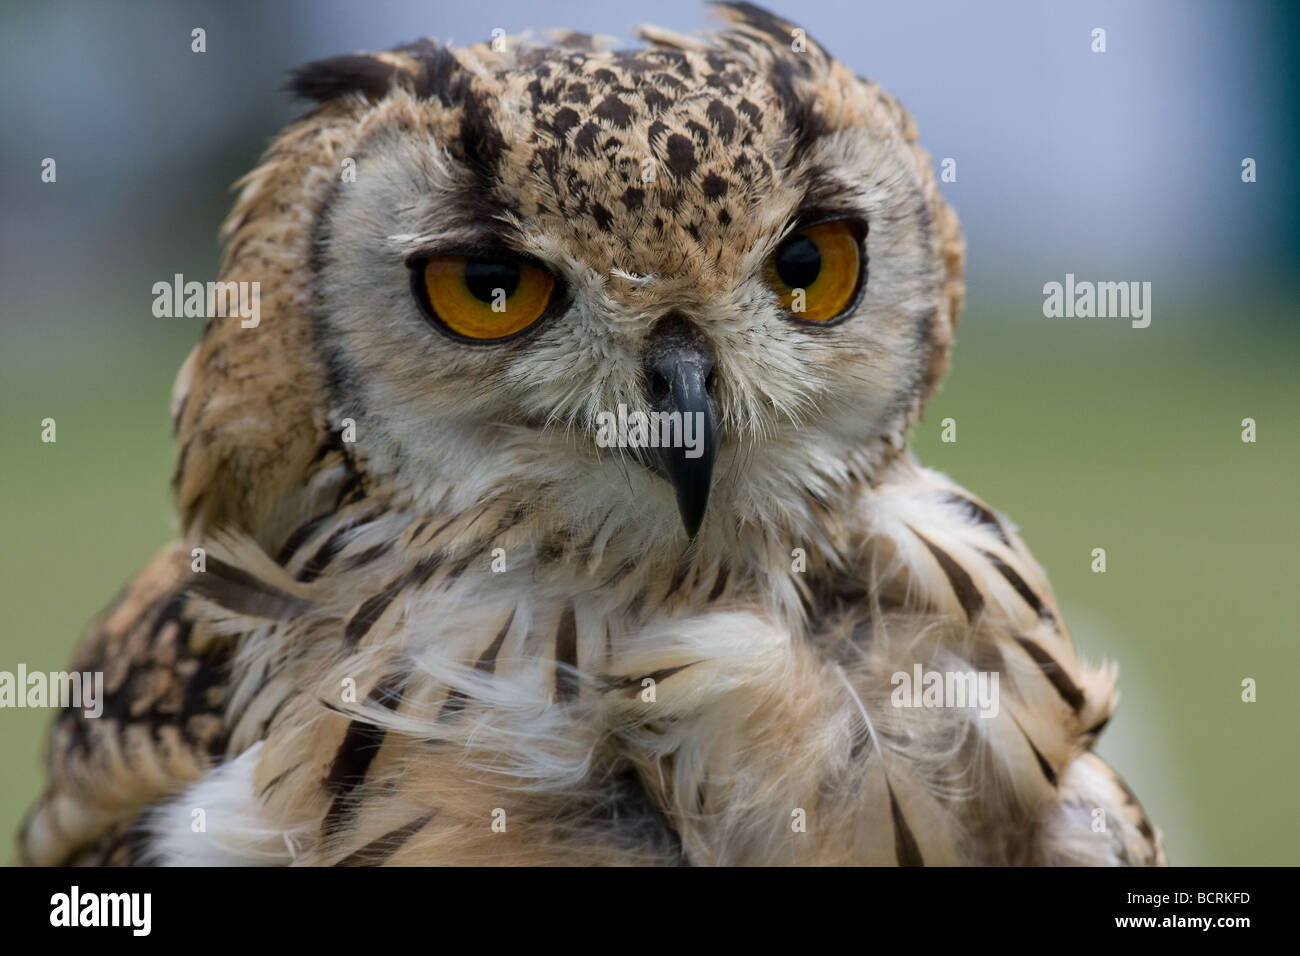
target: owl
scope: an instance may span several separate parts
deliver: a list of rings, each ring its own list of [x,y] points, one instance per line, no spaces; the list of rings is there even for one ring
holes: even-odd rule
[[[646,26],[641,47],[622,51],[573,32],[451,49],[432,40],[314,63],[292,73],[291,90],[311,103],[243,180],[226,226],[222,281],[259,284],[261,321],[212,318],[177,378],[172,407],[181,538],[164,548],[88,631],[74,666],[106,676],[103,716],[64,711],[50,733],[47,789],[20,832],[20,858],[32,864],[502,865],[605,864],[1153,864],[1165,861],[1159,836],[1124,783],[1092,750],[1116,703],[1114,667],[1092,668],[1077,655],[1043,573],[1008,520],[949,479],[918,464],[905,439],[946,370],[963,289],[963,244],[908,113],[878,85],[858,78],[803,31],[750,3],[723,3],[717,30],[690,36]]]

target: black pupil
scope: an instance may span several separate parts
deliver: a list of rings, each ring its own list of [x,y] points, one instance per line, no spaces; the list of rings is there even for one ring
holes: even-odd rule
[[[518,263],[502,260],[471,258],[466,263],[464,277],[467,288],[477,298],[486,303],[492,303],[496,296],[496,290],[500,289],[507,300],[516,291],[520,278],[520,269]]]
[[[775,257],[775,267],[780,280],[792,289],[806,288],[814,283],[820,271],[821,265],[821,255],[816,245],[805,236],[797,236],[784,243],[778,250]]]

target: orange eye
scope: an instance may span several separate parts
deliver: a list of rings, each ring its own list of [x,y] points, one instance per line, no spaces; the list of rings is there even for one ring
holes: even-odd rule
[[[861,248],[862,226],[850,221],[834,221],[808,227],[788,237],[767,262],[765,269],[766,282],[779,297],[782,305],[795,318],[811,322],[827,322],[840,316],[848,309],[865,280],[865,264]]]
[[[449,255],[433,257],[414,267],[412,276],[413,290],[427,317],[456,337],[479,341],[500,340],[514,335],[529,327],[546,312],[553,299],[556,281],[550,273],[521,259],[508,256],[481,256]]]

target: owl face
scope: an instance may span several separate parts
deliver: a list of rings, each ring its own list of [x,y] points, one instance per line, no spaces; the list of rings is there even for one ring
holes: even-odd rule
[[[704,41],[651,33],[648,49],[620,53],[566,45],[499,52],[483,46],[451,51],[426,43],[372,58],[340,58],[300,70],[297,88],[355,116],[352,141],[341,151],[355,162],[355,179],[337,182],[318,212],[309,286],[315,339],[327,370],[332,422],[356,421],[356,453],[368,469],[417,502],[452,500],[464,508],[495,494],[547,505],[562,528],[618,526],[642,548],[699,539],[724,542],[746,525],[783,526],[852,480],[865,478],[923,399],[947,340],[952,275],[940,252],[943,208],[904,115],[879,89],[855,78],[811,41],[796,51],[791,27],[752,9],[728,31]],[[601,422],[633,420],[636,412],[679,413],[701,427],[702,447],[648,448],[602,436]]]

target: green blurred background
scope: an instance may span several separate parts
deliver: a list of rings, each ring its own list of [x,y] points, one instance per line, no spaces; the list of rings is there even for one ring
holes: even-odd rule
[[[997,10],[954,2],[782,5],[851,67],[884,83],[912,109],[934,158],[956,157],[960,176],[942,187],[962,217],[969,244],[969,294],[950,378],[915,435],[921,460],[950,474],[1013,519],[1047,570],[1082,653],[1120,661],[1122,704],[1099,749],[1124,775],[1160,827],[1173,864],[1300,864],[1295,794],[1300,783],[1297,566],[1300,380],[1300,217],[1294,3],[1006,4]],[[0,670],[61,670],[85,624],[176,529],[169,493],[168,390],[199,329],[197,320],[152,318],[152,282],[217,276],[216,228],[229,203],[228,187],[296,109],[279,90],[284,68],[313,58],[433,35],[464,42],[488,37],[493,27],[574,26],[630,38],[629,24],[648,19],[683,30],[703,22],[700,6],[684,0],[658,3],[652,18],[636,4],[510,3],[339,2],[0,4],[0,102],[7,135],[0,144],[0,609]],[[1145,331],[1120,320],[1045,320],[1041,287],[1069,272],[1083,279],[1153,281],[1154,319]],[[11,833],[41,785],[40,757],[48,711],[0,710],[0,833]],[[189,52],[191,27],[208,29],[208,54]],[[1093,26],[1108,29],[1107,54],[1088,51]],[[57,158],[58,183],[40,183],[40,160]],[[1241,183],[1240,159],[1256,158],[1260,181]],[[58,443],[40,443],[40,421],[57,419]],[[1239,440],[1244,417],[1258,421],[1258,443]],[[940,421],[957,420],[957,443],[939,441]],[[1107,573],[1090,572],[1094,547],[1107,549]],[[1240,701],[1244,677],[1258,681],[1258,702]]]

